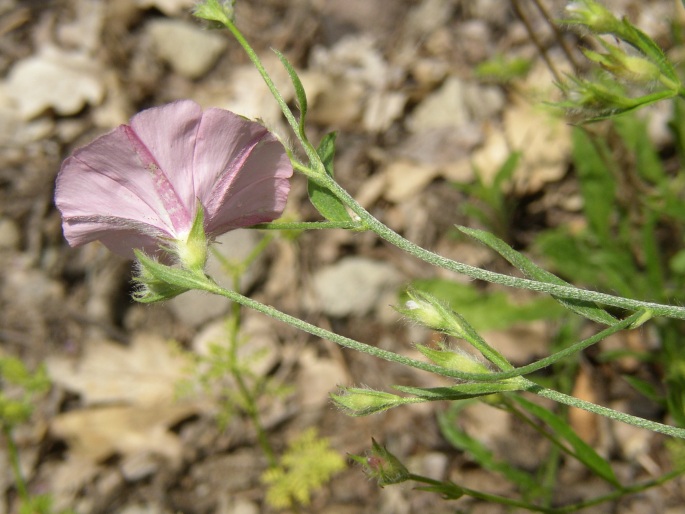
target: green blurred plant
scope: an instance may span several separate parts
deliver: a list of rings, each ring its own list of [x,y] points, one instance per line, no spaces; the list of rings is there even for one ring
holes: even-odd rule
[[[277,464],[269,468],[262,476],[262,481],[267,487],[266,501],[273,507],[279,509],[292,508],[297,505],[308,506],[311,499],[311,493],[329,482],[333,475],[345,468],[345,461],[339,454],[330,448],[328,440],[317,435],[316,429],[310,428],[289,444],[288,448],[279,459]]]
[[[512,152],[495,173],[492,180],[485,179],[481,170],[474,164],[475,183],[454,183],[455,187],[467,194],[467,200],[459,205],[460,211],[467,216],[478,221],[485,227],[503,239],[508,240],[510,235],[513,210],[514,210],[513,200],[509,192],[511,179],[521,159],[521,152]]]
[[[568,3],[565,11],[566,17],[559,22],[579,31],[582,36],[588,37],[600,52],[586,48],[582,49],[586,58],[596,65],[589,78],[569,76],[567,82],[558,84],[567,98],[558,105],[580,121],[595,121],[615,116],[667,99],[685,95],[685,91],[674,65],[655,41],[624,18],[620,19],[600,3],[594,0],[576,0]],[[611,36],[614,42],[602,37]]]
[[[19,449],[15,441],[14,432],[19,426],[28,422],[31,418],[36,400],[48,391],[51,385],[45,369],[41,366],[34,372],[30,372],[22,361],[18,358],[6,356],[0,356],[0,427],[9,459],[11,469],[19,499],[19,514],[50,514],[54,512],[52,505],[52,498],[49,494],[33,495],[29,492],[28,485],[21,469]],[[67,514],[67,510],[62,513]]]
[[[582,129],[576,128],[573,135],[573,160],[580,186],[585,224],[581,230],[562,226],[544,232],[537,237],[535,246],[562,276],[572,276],[579,282],[592,283],[603,289],[618,291],[622,295],[647,297],[657,301],[684,302],[685,270],[681,265],[683,252],[680,248],[685,238],[685,169],[681,168],[667,173],[647,133],[646,122],[629,114],[613,121],[615,127],[607,137],[592,137]],[[685,350],[680,343],[683,333],[682,324],[664,320],[654,326],[661,349],[658,353],[645,350],[642,354],[631,353],[643,362],[663,367],[666,387],[664,398],[655,386],[637,377],[625,378],[644,395],[666,407],[678,425],[685,426]],[[684,123],[682,108],[678,100],[672,125],[677,139],[679,127]],[[626,352],[599,356],[605,361],[624,356]],[[680,163],[685,162],[682,148],[678,148]]]

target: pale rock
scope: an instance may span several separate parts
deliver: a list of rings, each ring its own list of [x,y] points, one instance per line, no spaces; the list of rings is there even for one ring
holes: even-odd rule
[[[393,122],[399,118],[402,114],[407,101],[407,94],[400,92],[394,92],[378,91],[373,93],[368,97],[362,118],[362,122],[365,129],[370,132],[380,133],[389,129]]]
[[[391,69],[376,46],[374,39],[368,35],[360,36],[355,35],[343,38],[330,49],[319,46],[313,49],[310,64],[311,69],[324,71],[329,75],[335,77],[344,77],[354,82],[362,83],[376,89],[383,89],[396,80],[400,78],[401,72],[397,69]]]
[[[335,264],[324,268],[315,273],[312,281],[314,297],[309,308],[320,310],[326,314],[334,317],[355,316],[362,316],[373,311],[380,301],[387,293],[395,290],[402,281],[401,275],[394,267],[389,264],[361,257],[346,257]]]
[[[465,100],[465,83],[457,77],[449,77],[439,89],[427,97],[416,107],[407,120],[407,127],[412,132],[419,132],[432,129],[450,127],[458,127],[469,122],[471,118]]]
[[[329,394],[336,391],[337,387],[345,384],[348,378],[340,363],[329,358],[318,357],[312,349],[307,349],[297,358],[301,369],[297,376],[297,387],[302,408],[314,411],[323,408],[329,401]]]
[[[84,53],[78,52],[67,52],[53,46],[45,46],[37,54],[17,62],[10,71],[6,84],[6,91],[16,104],[21,119],[28,120],[38,116],[51,107],[60,115],[72,115],[77,113],[87,105],[99,105],[105,96],[105,88],[99,76],[101,71],[95,61]]]
[[[420,194],[422,190],[440,174],[438,166],[426,165],[406,160],[398,160],[390,163],[384,171],[386,178],[386,188],[384,193],[384,197],[391,202],[400,203]]]
[[[159,58],[168,63],[175,72],[188,79],[197,79],[206,74],[213,66],[226,47],[226,41],[220,34],[205,31],[196,25],[181,20],[159,19],[150,22],[146,28]]]

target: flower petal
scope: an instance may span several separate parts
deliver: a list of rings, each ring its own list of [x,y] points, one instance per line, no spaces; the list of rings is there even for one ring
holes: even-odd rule
[[[132,118],[129,124],[142,145],[136,149],[143,155],[146,149],[149,153],[148,159],[154,159],[145,166],[155,174],[156,186],[169,210],[177,230],[182,231],[190,230],[194,216],[196,200],[193,172],[193,159],[200,122],[203,116],[201,107],[192,100],[183,100],[143,111]],[[177,200],[181,202],[182,208],[176,205]]]
[[[292,174],[292,165],[281,143],[271,135],[257,145],[233,176],[231,181],[223,192],[223,196],[219,197],[220,190],[216,191],[219,201],[215,204],[219,207],[211,210],[208,205],[206,229],[209,234],[219,234],[232,229],[274,220],[280,216],[285,206],[290,187],[289,179]]]
[[[65,236],[71,245],[75,246],[99,239],[102,230],[122,230],[136,228],[150,234],[170,236],[174,234],[172,224],[161,200],[156,192],[152,175],[145,169],[131,146],[124,125],[77,150],[72,156],[65,160],[57,177],[55,201],[64,219]]]
[[[194,159],[195,188],[197,196],[205,208],[207,232],[215,235],[234,228],[272,220],[281,215],[289,189],[288,177],[292,176],[292,166],[282,144],[260,124],[245,119],[228,111],[217,109],[209,109],[204,114],[198,133]]]

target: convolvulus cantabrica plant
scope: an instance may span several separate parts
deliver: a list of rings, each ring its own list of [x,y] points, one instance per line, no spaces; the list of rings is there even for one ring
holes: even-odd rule
[[[334,178],[335,134],[328,134],[317,145],[309,140],[306,129],[308,106],[306,93],[295,69],[279,51],[275,51],[292,81],[298,110],[292,110],[235,22],[232,1],[205,0],[196,5],[195,16],[228,30],[243,49],[263,78],[291,128],[301,152],[287,148],[261,124],[220,109],[203,110],[188,99],[140,112],[127,124],[75,151],[64,163],[57,179],[55,202],[62,214],[65,237],[72,246],[98,240],[118,254],[138,259],[136,301],[145,302],[162,301],[192,289],[219,295],[312,334],[377,358],[447,377],[452,384],[436,388],[393,386],[395,393],[364,388],[343,388],[332,394],[333,402],[349,415],[361,416],[412,403],[440,401],[467,402],[478,400],[508,411],[536,427],[560,451],[577,460],[613,488],[612,493],[578,504],[555,508],[531,500],[507,498],[412,474],[396,457],[374,441],[370,455],[354,457],[382,485],[411,480],[450,499],[466,496],[544,512],[568,512],[657,485],[678,475],[681,468],[646,483],[624,486],[606,461],[577,435],[562,417],[526,399],[525,392],[675,438],[685,440],[685,428],[664,424],[604,407],[541,385],[525,376],[554,365],[620,331],[633,330],[654,318],[685,320],[685,307],[652,302],[577,288],[539,266],[491,233],[460,226],[458,230],[501,255],[525,277],[490,272],[436,254],[400,236],[368,212]],[[265,230],[341,229],[373,232],[384,241],[433,266],[481,280],[550,295],[571,313],[605,326],[601,330],[537,362],[516,368],[451,306],[425,291],[409,289],[406,302],[396,309],[411,322],[468,343],[479,355],[455,350],[445,343],[436,348],[416,346],[426,360],[406,357],[326,330],[221,286],[205,273],[206,253],[214,237],[231,229],[250,226]],[[676,69],[652,38],[592,0],[570,2],[562,22],[592,36],[610,35],[622,44],[598,38],[598,50],[585,49],[583,54],[603,72],[590,78],[571,77],[561,86],[567,97],[560,105],[572,113],[594,120],[620,114],[657,101],[685,95]],[[323,218],[322,222],[276,222],[283,211],[293,170],[307,181],[310,199]],[[448,436],[477,454],[477,445],[450,431]]]

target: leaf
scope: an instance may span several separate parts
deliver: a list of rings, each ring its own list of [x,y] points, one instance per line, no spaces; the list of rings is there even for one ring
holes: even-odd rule
[[[47,361],[47,369],[52,382],[80,395],[84,404],[88,405],[101,404],[126,403],[144,406],[173,401],[175,384],[185,376],[187,361],[173,351],[170,345],[161,338],[143,334],[134,338],[130,346],[103,341],[93,341],[86,345],[83,356],[76,362],[64,357],[50,357]]]
[[[465,383],[450,387],[422,388],[394,385],[393,388],[401,392],[412,394],[416,396],[430,401],[449,400],[459,400],[478,397],[503,392],[509,392],[523,389],[513,381],[503,381],[501,382]]]
[[[553,274],[539,267],[522,254],[516,251],[497,237],[484,231],[457,226],[459,230],[493,249],[514,266],[523,272],[527,277],[540,282],[561,285],[570,285],[565,281]],[[603,309],[592,303],[578,300],[569,300],[553,296],[558,302],[574,312],[597,322],[609,325],[614,324],[617,320]]]
[[[343,203],[327,189],[317,184],[310,179],[308,182],[308,191],[311,202],[321,215],[330,221],[353,221]],[[325,135],[317,149],[317,153],[323,162],[325,167],[325,171],[330,177],[334,177],[333,163],[335,155],[335,141],[337,136],[337,132],[332,132]]]
[[[496,459],[491,451],[483,444],[470,436],[458,427],[457,420],[459,413],[463,407],[452,407],[443,414],[439,415],[438,420],[439,426],[442,434],[449,443],[454,447],[469,453],[474,460],[484,469],[499,473],[518,486],[525,491],[535,490],[539,485],[534,478],[528,473],[515,468],[505,461],[500,461]]]
[[[338,453],[331,449],[328,439],[318,437],[316,430],[312,428],[304,432],[301,436],[291,443],[280,459],[278,465],[267,470],[262,476],[262,482],[267,485],[266,500],[273,508],[291,508],[298,504],[306,506],[310,503],[311,494],[330,480],[331,476],[345,468],[345,461]]]
[[[305,133],[305,120],[308,109],[308,104],[305,90],[299,77],[296,71],[292,65],[282,53],[276,49],[272,49],[279,59],[285,68],[290,78],[294,88],[300,112],[299,122],[298,123],[300,135],[302,139],[307,140]]]
[[[555,432],[551,435],[556,439],[557,436],[569,443],[573,451],[571,451],[562,445],[561,447],[567,452],[572,455],[596,474],[608,482],[617,487],[622,487],[608,462],[604,459],[590,446],[581,439],[572,429],[566,421],[549,410],[534,403],[518,395],[513,395],[511,398],[530,414],[539,419],[549,426]]]

